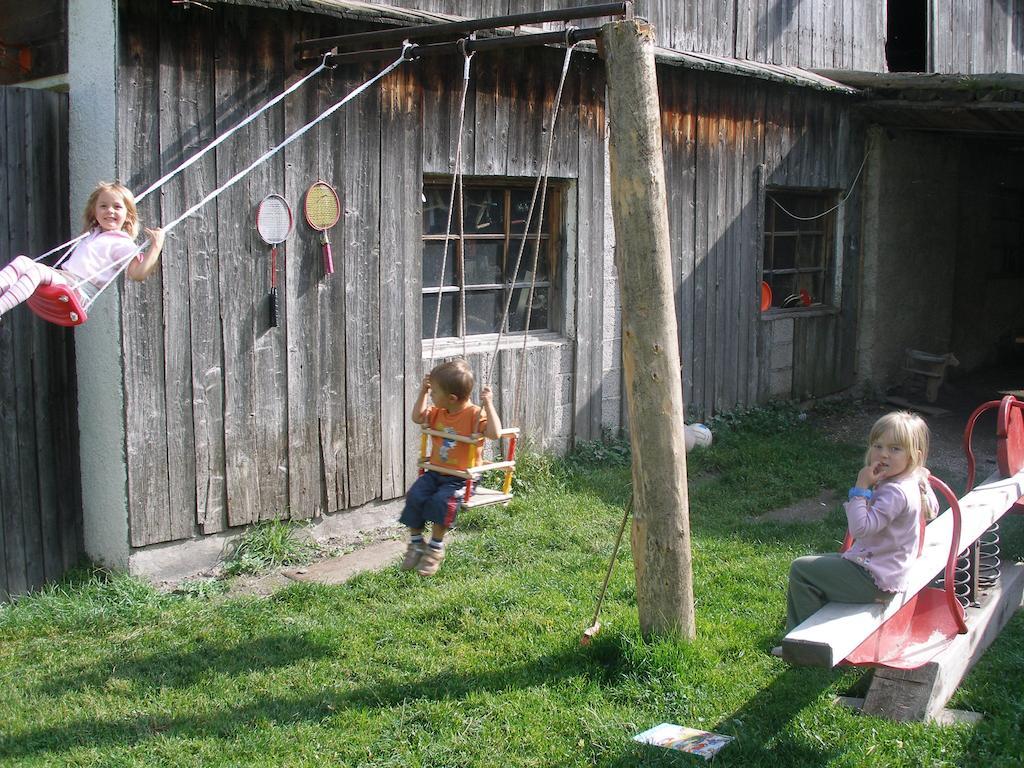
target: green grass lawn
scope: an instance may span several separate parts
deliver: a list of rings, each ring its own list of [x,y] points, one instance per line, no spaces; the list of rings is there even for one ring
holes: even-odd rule
[[[603,611],[603,629],[588,649],[578,643],[589,622],[628,492],[629,470],[614,447],[588,446],[574,462],[523,461],[531,489],[506,509],[482,509],[464,515],[442,570],[428,581],[392,568],[334,587],[297,584],[268,598],[222,598],[194,589],[191,596],[163,595],[129,577],[86,574],[0,610],[0,765],[54,766],[687,766],[702,760],[633,743],[632,735],[664,720],[737,736],[715,761],[718,766],[1011,766],[1024,764],[1024,622],[1019,614],[960,689],[951,706],[985,713],[978,726],[901,725],[852,713],[832,703],[833,696],[856,689],[861,673],[790,668],[767,653],[782,630],[787,566],[797,554],[836,549],[844,526],[838,505],[823,522],[771,523],[755,519],[763,512],[832,489],[844,494],[859,465],[861,447],[831,445],[810,425],[783,411],[761,411],[717,425],[714,447],[689,456],[697,631],[695,642],[644,641],[638,633],[629,544],[621,550]],[[1022,553],[1019,520],[1005,525],[1004,553]]]

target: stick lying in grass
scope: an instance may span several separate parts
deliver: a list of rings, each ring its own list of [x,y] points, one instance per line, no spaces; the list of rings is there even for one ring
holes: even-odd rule
[[[589,645],[592,639],[600,630],[600,624],[599,617],[606,591],[614,566],[626,524],[632,508],[632,496],[625,506],[623,517],[617,535],[608,567],[599,596],[591,625],[584,632],[580,641],[580,645]]]

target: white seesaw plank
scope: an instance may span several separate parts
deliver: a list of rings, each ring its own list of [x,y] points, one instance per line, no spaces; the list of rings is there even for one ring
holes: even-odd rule
[[[886,604],[829,603],[787,634],[782,643],[783,659],[793,664],[811,666],[833,667],[844,659],[909,600],[932,582],[946,566],[953,525],[952,511],[947,510],[926,527],[924,547],[921,556],[912,566],[906,591],[898,594]],[[958,551],[962,551],[975,541],[1024,494],[1024,469],[1011,478],[988,480],[960,499],[962,521]]]

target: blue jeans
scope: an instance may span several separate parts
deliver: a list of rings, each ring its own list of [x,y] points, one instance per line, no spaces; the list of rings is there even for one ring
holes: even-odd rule
[[[460,499],[455,495],[465,484],[464,479],[431,471],[427,471],[416,480],[407,492],[406,503],[399,520],[400,523],[412,529],[422,529],[427,521],[449,528],[454,524]]]

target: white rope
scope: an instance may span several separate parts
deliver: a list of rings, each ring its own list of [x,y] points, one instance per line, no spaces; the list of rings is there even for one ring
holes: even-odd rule
[[[239,130],[250,123],[263,113],[274,106],[314,77],[327,68],[325,55],[323,61],[313,70],[277,96],[265,104],[172,170],[153,183],[136,197],[136,203],[141,203],[148,195],[157,190],[177,175],[197,162],[209,152],[214,149]],[[90,233],[84,232],[73,239],[56,247],[32,260],[39,261],[66,247],[75,245]],[[73,250],[73,248],[66,253],[54,264],[54,269],[65,261]]]
[[[865,153],[864,157],[855,177],[848,191],[840,197],[839,202],[831,208],[819,214],[808,217],[803,217],[795,215],[785,208],[776,198],[769,194],[767,196],[777,207],[793,219],[800,221],[812,221],[823,217],[837,210],[852,194],[863,170],[870,151]]]
[[[455,206],[456,188],[461,190],[463,131],[465,111],[470,73],[470,63],[474,53],[466,51],[465,40],[461,40],[460,46],[464,56],[463,86],[460,100],[459,117],[454,165],[454,172],[450,194],[445,236],[443,242],[441,271],[438,290],[428,370],[432,370],[434,366],[436,345],[438,335],[440,311],[442,301],[447,258],[447,251],[451,233],[452,218]],[[462,225],[462,196],[460,191],[459,199],[460,213],[460,233]],[[463,340],[465,357],[464,298],[463,294]],[[464,239],[464,234],[460,234],[460,239]],[[460,248],[465,244],[460,241]],[[464,289],[459,292],[464,294]]]
[[[246,176],[253,170],[275,154],[293,142],[392,71],[405,61],[407,52],[412,46],[405,42],[401,55],[392,63],[379,73],[353,90],[314,119],[295,131],[280,143],[266,152],[244,169],[233,176],[171,222],[163,226],[164,233],[171,231],[180,223]],[[119,266],[113,278],[103,285],[89,303],[89,306],[100,295],[127,266],[134,257],[149,246],[148,239],[131,254],[77,283],[76,288],[113,266]]]

